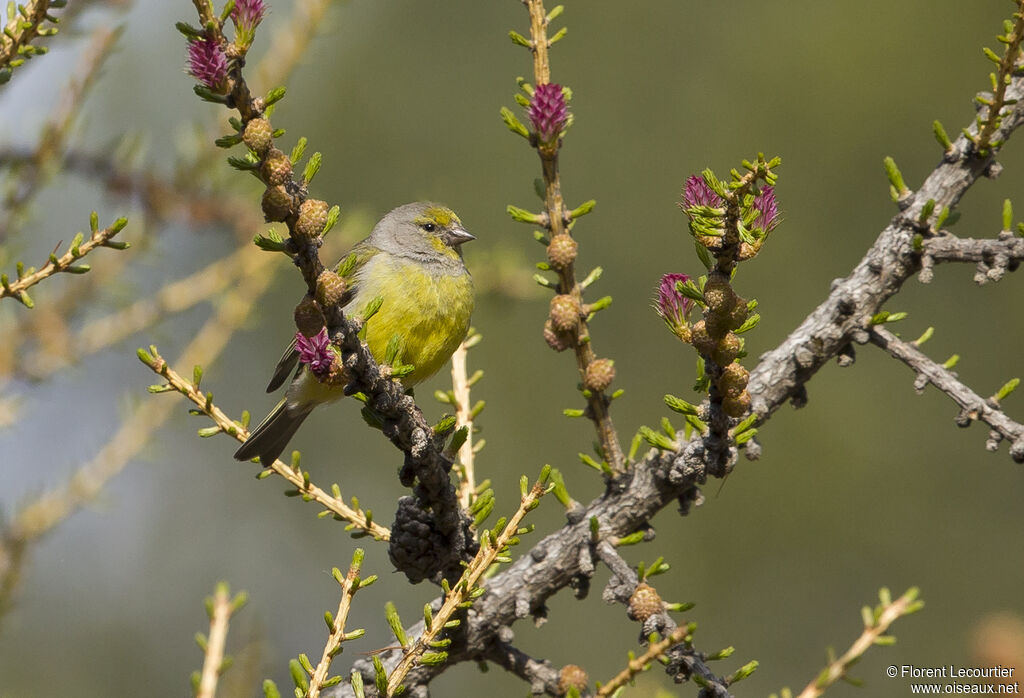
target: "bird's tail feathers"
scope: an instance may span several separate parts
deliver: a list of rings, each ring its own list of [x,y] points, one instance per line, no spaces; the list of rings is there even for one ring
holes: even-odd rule
[[[313,405],[288,407],[286,400],[282,400],[260,424],[251,432],[249,437],[234,454],[235,460],[246,461],[258,457],[264,467],[271,465],[281,454],[299,427],[312,410]]]

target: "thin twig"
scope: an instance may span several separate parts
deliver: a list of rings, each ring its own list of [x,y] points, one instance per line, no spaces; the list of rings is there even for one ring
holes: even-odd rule
[[[452,370],[451,368],[456,424],[457,428],[465,427],[467,431],[466,438],[458,453],[458,466],[460,475],[458,487],[458,494],[461,505],[466,509],[471,505],[476,487],[474,467],[473,432],[472,406],[470,402],[470,387],[467,371],[468,337],[451,356]]]
[[[859,637],[843,655],[829,664],[816,679],[807,685],[797,698],[817,698],[823,694],[827,688],[846,676],[851,666],[869,649],[876,644],[886,644],[885,633],[891,624],[901,617],[914,612],[922,607],[923,603],[917,600],[917,588],[912,588],[896,600],[878,607],[871,618],[865,618],[865,628]],[[870,609],[865,608],[866,615],[871,613]]]
[[[199,15],[202,26],[213,32],[215,36],[222,37],[219,24],[211,0],[193,0],[193,3]]]
[[[870,329],[871,342],[913,369],[918,376],[922,376],[961,407],[962,413],[987,424],[1011,444],[1024,440],[1024,425],[1009,418],[993,398],[983,398],[959,380],[953,372],[928,357],[912,343],[901,340],[882,326],[876,326]]]
[[[672,646],[682,641],[688,633],[688,628],[684,626],[677,626],[668,636],[650,645],[645,653],[629,661],[626,667],[596,691],[596,696],[611,696],[617,690],[628,683],[636,674],[642,671],[655,661],[667,650]]]
[[[50,375],[57,370],[113,345],[153,325],[170,315],[180,313],[204,301],[216,300],[223,292],[250,273],[263,273],[264,266],[250,246],[246,245],[185,277],[171,281],[149,295],[139,299],[125,307],[89,321],[76,332],[60,336],[60,341],[48,342],[41,356],[29,351],[23,358],[22,370],[34,377]],[[340,230],[332,231],[331,242],[336,243],[343,239],[350,240],[353,234],[352,220],[339,225]]]
[[[188,276],[171,281],[153,293],[107,315],[88,321],[67,345],[62,356],[50,354],[40,361],[33,373],[50,372],[118,343],[170,315],[182,312],[204,301],[213,299],[254,270],[249,268],[257,258],[242,247],[230,254],[214,261]]]
[[[15,298],[30,308],[34,305],[27,293],[27,289],[52,275],[63,272],[72,273],[81,273],[88,270],[88,266],[77,265],[76,262],[97,247],[111,247],[111,241],[125,226],[127,222],[123,217],[107,228],[94,230],[89,239],[77,245],[73,243],[66,253],[58,258],[54,255],[38,270],[22,275],[20,267],[18,278],[11,283],[6,274],[0,275],[0,299],[7,297]]]
[[[334,576],[343,589],[337,613],[332,617],[331,630],[323,651],[321,659],[311,677],[309,687],[306,694],[306,698],[318,698],[320,692],[328,678],[328,674],[332,660],[340,651],[342,643],[348,638],[345,630],[345,626],[354,595],[361,587],[361,581],[359,575],[361,565],[363,558],[363,549],[357,549],[354,554],[353,560],[347,573],[343,578],[338,568],[334,568]]]
[[[310,481],[308,473],[277,460],[266,469],[284,478],[293,485],[305,501],[315,501],[338,518],[349,522],[349,528],[357,528],[379,540],[387,541],[391,538],[388,529],[378,524],[363,510],[347,506],[337,489],[332,495]],[[166,380],[166,385],[187,398],[215,423],[215,430],[228,434],[243,443],[250,433],[242,424],[230,418],[214,404],[210,395],[202,392],[193,382],[186,379],[170,367],[152,346],[149,351],[140,350],[140,359],[150,368]]]
[[[140,298],[127,307],[87,321],[80,329],[73,330],[68,320],[76,309],[94,299],[97,291],[108,286],[123,270],[124,263],[133,257],[119,255],[94,268],[84,277],[38,306],[34,312],[12,316],[11,326],[0,330],[7,340],[0,348],[0,377],[21,370],[28,378],[41,379],[52,376],[55,371],[118,342],[130,335],[158,322],[168,313],[179,312],[206,298],[223,291],[236,281],[241,269],[245,273],[256,272],[248,267],[256,256],[236,252],[183,279],[170,282],[159,290]],[[100,180],[112,194],[136,199],[146,213],[154,218],[144,228],[154,227],[173,217],[198,225],[209,223],[231,226],[239,238],[247,238],[263,223],[248,204],[243,209],[238,196],[222,195],[212,196],[200,189],[194,177],[182,184],[171,183],[149,171],[123,169],[110,154],[94,154],[75,150],[64,153],[61,167],[93,180]],[[8,148],[0,150],[0,162],[34,167],[34,150]],[[145,234],[133,220],[134,237],[144,246],[147,241]],[[37,347],[25,348],[24,344],[34,337]]]
[[[1018,237],[1008,230],[1001,231],[996,238],[983,239],[961,238],[951,235],[940,235],[923,239],[921,243],[921,269],[918,279],[923,283],[929,283],[934,277],[933,267],[938,263],[951,262],[974,263],[978,266],[973,280],[980,285],[1001,280],[1007,271],[1014,271],[1024,258],[1024,238]]]
[[[937,262],[949,262],[976,263],[1004,255],[1011,260],[1024,261],[1024,237],[1008,236],[1001,238],[984,238],[980,239],[955,237],[950,234],[926,239],[923,243],[923,253],[931,257]]]
[[[1004,52],[998,63],[998,67],[993,80],[994,93],[991,98],[983,102],[988,112],[978,134],[975,146],[980,154],[986,155],[1000,121],[1002,108],[1007,104],[1006,92],[1010,77],[1019,67],[1021,56],[1021,44],[1024,39],[1024,0],[1017,0],[1018,7],[1012,29],[1004,38]]]
[[[17,61],[22,49],[27,46],[38,37],[44,35],[48,31],[42,28],[42,24],[47,18],[50,6],[50,0],[29,0],[14,12],[0,34],[0,68],[12,67],[12,63]]]
[[[209,599],[210,628],[208,637],[205,638],[204,659],[198,688],[195,694],[195,698],[214,698],[219,678],[224,662],[224,654],[229,623],[234,608],[227,584],[218,584],[214,596]]]

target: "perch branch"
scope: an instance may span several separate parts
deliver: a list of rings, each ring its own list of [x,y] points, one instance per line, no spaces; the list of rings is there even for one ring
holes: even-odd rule
[[[344,315],[340,302],[323,308],[332,341],[340,350],[347,374],[351,379],[345,391],[364,393],[367,403],[381,423],[381,430],[406,457],[399,477],[403,485],[413,488],[415,500],[401,500],[389,551],[392,562],[414,582],[424,579],[457,578],[462,572],[461,564],[475,553],[475,544],[469,531],[469,520],[462,511],[449,476],[451,465],[431,427],[411,396],[407,395],[401,385],[380,368],[366,345],[358,339],[359,322]],[[305,174],[296,175],[287,156],[274,147],[272,136],[264,144],[262,165],[252,170],[270,190],[287,193],[287,212],[281,211],[272,218],[287,224],[289,233],[286,248],[302,275],[309,293],[315,295],[319,277],[325,270],[320,254],[321,235],[295,235],[301,206],[310,199]],[[252,120],[266,118],[266,100],[253,96],[242,72],[243,61],[233,61],[217,92],[241,116],[235,136],[243,134]],[[221,24],[205,0],[193,0],[209,41],[226,47]],[[440,544],[424,554],[422,522],[428,516]],[[268,119],[264,126],[271,128]]]

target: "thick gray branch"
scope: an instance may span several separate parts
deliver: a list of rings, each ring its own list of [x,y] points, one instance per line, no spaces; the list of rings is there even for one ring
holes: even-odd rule
[[[706,467],[701,459],[704,455],[703,445],[697,440],[687,445],[683,453],[650,451],[643,459],[610,485],[608,491],[586,506],[569,511],[569,521],[560,529],[538,541],[531,550],[487,582],[487,592],[470,610],[463,625],[465,633],[449,653],[449,661],[440,667],[418,666],[408,675],[406,683],[410,688],[428,683],[436,675],[459,661],[487,660],[498,643],[511,643],[514,636],[511,627],[516,621],[528,617],[543,619],[546,614],[545,600],[572,583],[581,573],[581,559],[590,560],[590,517],[597,517],[602,535],[620,537],[646,527],[648,522],[657,512],[677,499],[685,509],[696,495],[695,485],[704,481]],[[401,650],[390,650],[377,655],[389,672],[401,658]],[[373,675],[371,663],[363,661],[356,663],[367,680],[367,695],[372,696]],[[336,696],[353,696],[347,686],[340,686]],[[414,638],[422,628],[416,625],[408,634]]]
[[[848,278],[835,281],[829,295],[781,345],[763,355],[751,374],[748,389],[753,399],[752,408],[762,422],[789,399],[802,400],[804,386],[811,376],[852,341],[863,344],[868,341],[869,321],[921,265],[920,254],[914,251],[913,240],[916,234],[926,232],[918,222],[921,210],[929,200],[935,200],[934,210],[953,209],[970,186],[995,165],[994,153],[987,158],[978,158],[966,136],[961,135],[919,189],[900,201],[901,211],[889,223]],[[1004,117],[995,139],[1004,142],[1024,119],[1024,103],[1017,101]],[[1016,76],[1008,88],[1007,97],[1016,101],[1024,98],[1024,77]],[[972,121],[969,131],[976,133],[977,129]]]

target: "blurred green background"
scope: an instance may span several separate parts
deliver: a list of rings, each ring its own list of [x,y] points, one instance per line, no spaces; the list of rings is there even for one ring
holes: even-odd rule
[[[667,391],[692,399],[693,353],[668,335],[649,305],[660,274],[700,268],[676,202],[687,175],[709,166],[722,175],[759,151],[784,158],[777,192],[784,220],[758,259],[740,268],[738,292],[761,301],[759,330],[747,335],[750,364],[781,340],[846,275],[894,213],[881,161],[893,155],[912,189],[941,157],[930,130],[937,117],[953,135],[974,116],[971,97],[989,84],[982,45],[998,48],[994,37],[1012,4],[996,0],[865,0],[861,2],[571,1],[559,22],[570,32],[553,50],[553,79],[573,88],[576,120],[561,154],[564,192],[570,205],[595,197],[598,208],[577,226],[581,270],[605,268],[592,297],[610,293],[616,299],[593,325],[595,350],[616,360],[617,385],[627,390],[613,408],[621,437],[626,443],[640,424],[657,425]],[[810,401],[805,409],[782,409],[761,431],[764,455],[756,464],[742,460],[724,486],[708,484],[706,505],[682,519],[670,507],[655,520],[658,538],[626,553],[632,563],[665,555],[673,570],[655,581],[668,601],[696,601],[686,617],[697,622],[699,648],[711,651],[733,644],[736,654],[718,667],[725,674],[755,658],[761,669],[735,690],[739,696],[802,688],[825,663],[825,647],[842,652],[861,630],[859,610],[885,584],[897,592],[918,584],[928,606],[895,626],[895,648],[872,650],[855,670],[865,689],[840,684],[829,693],[838,696],[907,696],[910,682],[885,678],[888,664],[976,666],[978,626],[999,612],[1021,613],[1024,586],[1024,474],[1005,454],[984,452],[985,425],[957,430],[950,400],[929,388],[922,397],[913,394],[913,373],[868,346],[852,368],[825,367],[808,386]],[[20,419],[0,432],[0,505],[8,517],[39,491],[64,481],[80,462],[92,457],[135,405],[147,400],[179,400],[181,409],[137,460],[108,486],[94,506],[74,516],[33,549],[14,606],[0,626],[0,696],[188,695],[188,674],[202,663],[191,636],[207,627],[202,601],[220,579],[248,591],[252,601],[232,625],[229,646],[239,665],[225,676],[225,695],[256,695],[261,676],[288,687],[287,660],[301,652],[318,657],[325,638],[323,611],[337,608],[332,566],[346,567],[355,546],[340,525],[315,518],[316,507],[282,496],[282,481],[256,481],[254,468],[231,460],[235,442],[195,438],[203,423],[175,396],[147,396],[153,377],[134,357],[135,347],[155,342],[173,358],[210,313],[207,305],[174,316],[135,338],[38,384],[13,379],[2,389],[21,397]],[[512,44],[507,31],[529,27],[519,1],[450,0],[440,4],[403,0],[338,2],[291,81],[273,122],[288,129],[287,147],[300,135],[325,155],[313,193],[370,222],[407,200],[433,198],[451,205],[479,240],[465,249],[468,265],[482,287],[474,322],[485,339],[469,361],[487,372],[473,396],[487,401],[477,476],[492,478],[502,514],[516,507],[518,478],[550,463],[564,472],[570,492],[584,502],[601,493],[601,481],[575,455],[589,450],[593,429],[561,416],[563,407],[578,405],[572,358],[549,351],[539,333],[547,308],[547,295],[532,289],[533,263],[544,257],[530,230],[509,220],[505,205],[536,207],[537,157],[499,122],[502,105],[514,107],[516,75],[531,75],[528,52]],[[184,43],[172,26],[195,10],[187,1],[137,0],[128,10],[86,12],[81,27],[117,22],[126,28],[83,110],[75,147],[103,150],[128,131],[148,142],[146,165],[156,173],[172,172],[196,122],[225,124],[227,111],[196,100],[183,73]],[[1018,276],[981,288],[972,283],[973,267],[943,265],[930,286],[911,280],[887,309],[911,314],[896,328],[912,338],[934,324],[936,337],[925,348],[936,359],[963,355],[957,371],[979,393],[990,394],[1021,370],[1024,332]],[[317,411],[293,443],[318,483],[338,482],[388,524],[401,490],[398,452],[364,426],[353,403]],[[607,573],[599,569],[590,599],[553,598],[549,623],[516,626],[518,646],[557,665],[580,663],[594,680],[608,680],[637,648],[635,624],[599,598]],[[204,386],[231,415],[249,408],[257,419],[278,399],[262,393],[269,371],[291,332],[291,308],[302,293],[300,279],[282,257],[271,293],[222,357],[206,367]],[[209,226],[128,227],[125,239],[151,238],[98,302],[107,307],[181,278],[236,246],[229,233]],[[133,204],[105,196],[94,181],[58,176],[43,193],[23,234],[9,242],[12,258],[35,260],[82,226],[91,208],[105,221],[133,211]],[[32,142],[84,45],[83,38],[57,36],[50,54],[19,71],[0,97],[0,133],[5,142]],[[368,541],[365,571],[382,579],[357,597],[350,626],[367,629],[334,665],[343,674],[359,653],[392,643],[382,611],[388,599],[408,622],[437,591],[390,572],[385,549]],[[995,236],[1004,197],[1024,210],[1024,136],[1017,135],[1000,156],[1006,170],[998,180],[978,182],[962,204],[961,236]],[[433,695],[523,696],[528,688],[497,668],[485,676],[462,664],[443,675]],[[629,695],[694,695],[653,669]],[[288,20],[292,3],[275,2],[252,54],[262,57],[270,34]],[[221,158],[213,167],[217,178],[259,202],[256,182],[232,175]],[[539,534],[562,524],[562,509],[553,498],[532,516]],[[419,390],[419,402],[431,419],[442,413],[430,394],[447,383],[446,370]],[[9,302],[0,308],[6,322],[28,311]],[[91,261],[96,268],[114,255],[101,250]],[[47,303],[47,282],[34,294],[39,305]],[[1011,415],[1021,415],[1019,397],[1009,398]]]

